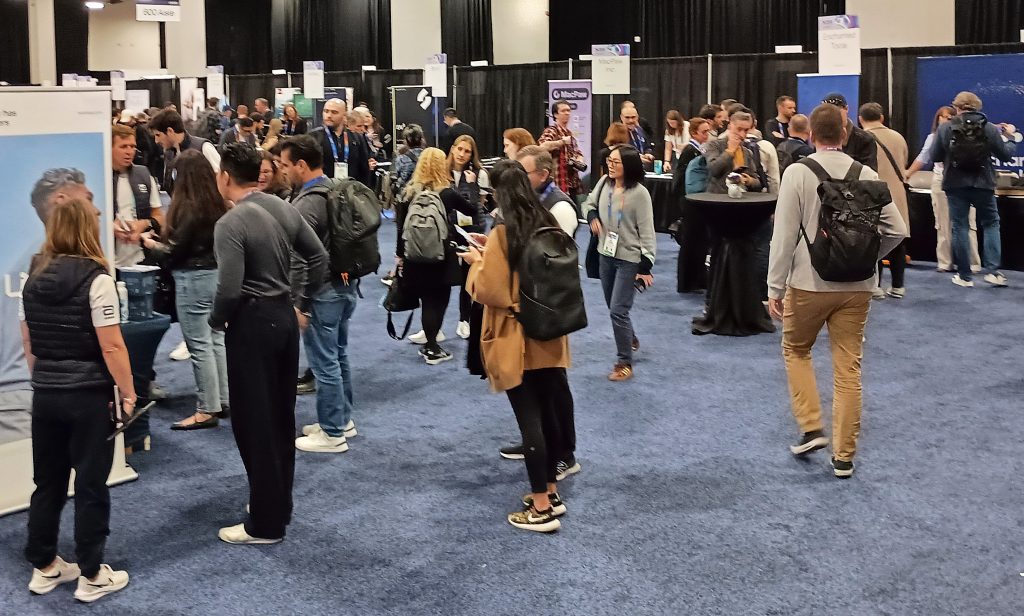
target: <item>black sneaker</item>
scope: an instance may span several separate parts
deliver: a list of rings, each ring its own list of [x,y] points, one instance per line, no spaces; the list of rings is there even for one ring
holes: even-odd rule
[[[511,513],[507,516],[508,522],[517,528],[538,532],[554,532],[560,528],[560,522],[554,514],[552,508],[545,511],[537,511],[530,507],[525,510]]]
[[[829,442],[821,430],[816,430],[810,432],[804,433],[799,443],[789,447],[792,454],[796,456],[802,456],[823,448],[827,447]]]
[[[307,369],[305,373],[297,379],[297,386],[296,390],[297,394],[301,395],[315,393],[316,391],[316,387],[315,378],[311,370],[312,369]]]
[[[227,404],[221,404],[221,411],[217,415],[219,419],[230,419],[230,406]]]
[[[453,359],[453,355],[449,352],[440,347],[433,349],[424,347],[419,350],[419,354],[428,365],[436,365],[449,360]]]
[[[558,462],[556,466],[556,481],[562,481],[568,476],[581,472],[581,467],[574,457],[567,460]]]
[[[565,504],[561,501],[560,496],[556,493],[549,493],[548,495],[551,506],[552,515],[555,517],[559,517],[565,514],[567,511]],[[527,494],[522,497],[522,503],[527,510],[533,506],[533,494]]]
[[[835,477],[843,479],[849,478],[854,474],[854,463],[851,461],[844,461],[832,458],[831,463]]]
[[[499,450],[500,456],[506,459],[513,460],[521,460],[525,458],[523,445],[520,442],[520,444],[504,447]]]

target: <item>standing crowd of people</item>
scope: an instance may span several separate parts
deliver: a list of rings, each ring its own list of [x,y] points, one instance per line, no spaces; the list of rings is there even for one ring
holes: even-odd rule
[[[569,123],[574,105],[561,99],[550,104],[551,125],[536,138],[522,127],[502,133],[505,159],[488,170],[482,165],[474,129],[448,108],[442,149],[427,144],[421,127],[409,124],[392,156],[370,111],[334,98],[324,103],[320,126],[311,130],[290,104],[275,118],[264,99],[256,99],[252,114],[241,104],[230,121],[213,98],[193,133],[174,108],[129,118],[112,129],[116,266],[156,263],[174,280],[174,306],[196,382],[196,411],[171,427],[180,431],[215,428],[228,418],[249,482],[245,521],[219,530],[218,537],[229,544],[271,544],[284,540],[291,516],[296,451],[344,454],[357,432],[358,403],[348,348],[349,323],[359,302],[359,287],[379,265],[375,168],[390,157],[397,233],[393,268],[382,281],[420,306],[422,330],[408,337],[428,366],[454,359],[444,343],[443,321],[454,287],[459,289],[457,336],[468,340],[467,369],[507,396],[520,430],[520,443],[500,449],[501,457],[524,461],[530,489],[506,520],[516,528],[547,533],[558,529],[569,505],[560,497],[557,484],[578,471],[568,334],[582,326],[551,310],[543,333],[525,315],[548,299],[535,289],[557,288],[560,300],[582,304],[574,238],[580,225],[590,228],[585,274],[600,280],[616,348],[608,380],[629,381],[641,343],[630,313],[637,296],[653,285],[657,251],[651,195],[643,184],[646,170],[673,172],[677,194],[740,190],[778,195],[776,214],[754,233],[760,256],[756,266],[768,312],[783,323],[782,348],[799,440],[789,449],[800,457],[831,444],[833,473],[850,478],[860,425],[863,335],[872,298],[903,298],[908,218],[905,179],[926,164],[939,164],[933,189],[940,270],[955,270],[954,284],[969,288],[979,264],[991,286],[1003,286],[992,158],[1012,157],[1014,126],[988,123],[978,96],[965,91],[937,112],[932,135],[912,166],[904,138],[885,126],[884,108],[874,102],[861,105],[855,125],[843,94],[830,93],[808,117],[797,113],[794,99],[784,95],[761,133],[755,112],[734,100],[706,106],[689,121],[677,110],[666,114],[663,149],[633,103],[624,102],[597,158],[589,193],[580,179],[588,164]],[[127,586],[128,574],[102,563],[111,512],[105,477],[112,461],[111,408],[130,415],[143,392],[136,392],[119,324],[118,296],[99,242],[99,216],[81,175],[64,169],[38,184],[32,200],[46,226],[46,239],[25,286],[22,314],[25,352],[32,373],[35,480],[25,555],[34,567],[29,588],[38,595],[77,580],[76,599],[93,601]],[[698,212],[681,207],[679,291],[705,290],[710,236]],[[829,327],[835,380],[832,440],[825,436],[810,350],[824,326]],[[76,564],[56,554],[58,527],[71,469],[76,470]],[[572,260],[559,279],[546,278],[525,265],[541,243],[550,259]],[[317,422],[295,429],[295,395],[315,392]],[[853,238],[860,261],[836,263],[826,247]],[[969,231],[974,211],[985,245],[979,262]],[[857,207],[848,210],[830,194],[851,194]],[[300,338],[311,376],[299,375]],[[158,196],[161,190],[171,195],[167,214]],[[890,269],[891,287],[881,286],[884,267]]]

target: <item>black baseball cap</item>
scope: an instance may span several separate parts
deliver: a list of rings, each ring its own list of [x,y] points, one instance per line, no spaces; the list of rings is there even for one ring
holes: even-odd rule
[[[843,108],[848,108],[848,103],[846,97],[842,93],[836,92],[832,92],[823,97],[822,103],[831,104]]]

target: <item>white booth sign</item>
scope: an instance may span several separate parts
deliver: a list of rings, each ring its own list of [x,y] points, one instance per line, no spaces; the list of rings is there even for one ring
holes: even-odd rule
[[[181,21],[181,11],[180,0],[136,0],[136,21],[143,21],[168,22],[177,22]]]
[[[630,94],[630,44],[611,44],[609,45],[592,45],[592,82],[594,94]]]
[[[443,98],[447,97],[448,84],[447,81],[447,54],[441,53],[428,57],[424,69],[424,85],[431,89],[431,96]]]
[[[840,75],[861,74],[861,41],[858,17],[853,15],[838,15],[818,17],[819,31],[819,74],[828,75]]]

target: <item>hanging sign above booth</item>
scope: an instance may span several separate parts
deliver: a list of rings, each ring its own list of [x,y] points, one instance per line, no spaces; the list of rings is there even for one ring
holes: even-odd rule
[[[819,74],[828,75],[861,75],[861,41],[858,16],[852,15],[837,15],[818,17],[819,57]]]
[[[136,21],[143,21],[168,22],[177,22],[181,21],[181,11],[180,0],[136,0]]]
[[[306,97],[310,99],[322,99],[324,96],[324,61],[303,61],[303,91]]]
[[[215,97],[226,103],[225,76],[223,65],[206,66],[206,95],[211,98]]]
[[[434,97],[446,97],[448,88],[447,79],[447,54],[442,53],[428,56],[424,70],[424,85],[431,89],[431,92]]]
[[[625,44],[592,45],[592,81],[594,94],[630,94],[630,44]]]

